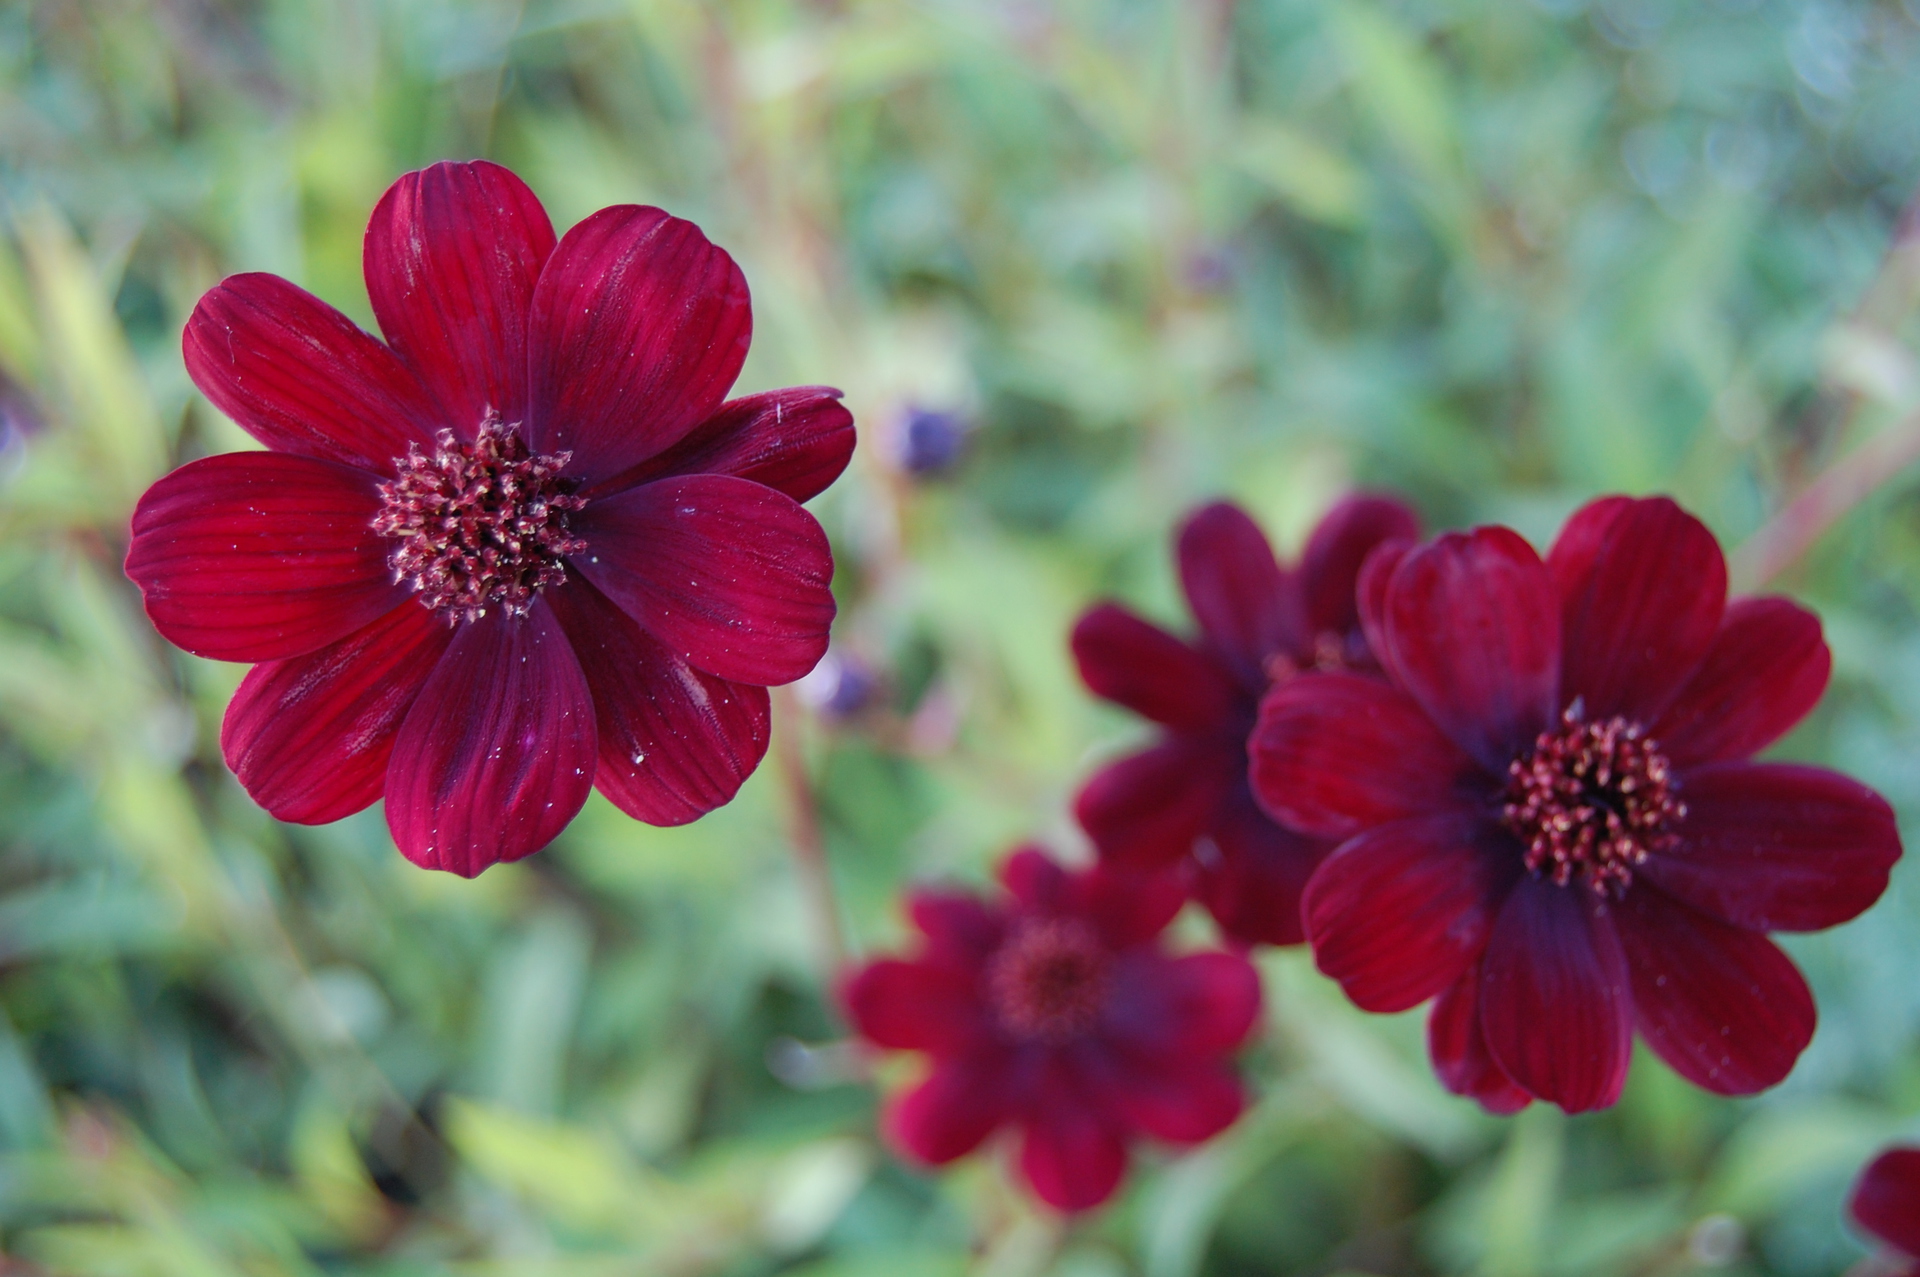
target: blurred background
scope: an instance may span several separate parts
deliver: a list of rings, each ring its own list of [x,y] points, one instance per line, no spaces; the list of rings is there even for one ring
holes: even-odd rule
[[[1781,752],[1846,768],[1920,814],[1920,484],[1900,470],[1920,451],[1919,246],[1903,247],[1900,212],[1920,177],[1920,4],[1788,0],[1342,0],[2,0],[0,32],[0,1273],[178,1277],[723,1275],[1177,1277],[1284,1274],[1841,1274],[1866,1254],[1840,1221],[1847,1180],[1883,1140],[1920,1136],[1920,868],[1903,863],[1878,907],[1835,933],[1787,940],[1819,995],[1820,1033],[1785,1085],[1745,1102],[1704,1096],[1643,1053],[1616,1110],[1496,1121],[1439,1090],[1423,1058],[1421,1016],[1362,1017],[1296,952],[1263,954],[1269,1021],[1245,1061],[1260,1101],[1227,1137],[1187,1157],[1148,1155],[1112,1209],[1065,1230],[1022,1202],[991,1155],[934,1177],[898,1165],[875,1142],[875,1083],[832,1009],[824,933],[791,866],[821,847],[857,954],[901,943],[898,890],[924,876],[979,882],[1005,846],[1032,833],[1084,855],[1065,812],[1074,782],[1141,732],[1079,689],[1064,644],[1075,613],[1104,594],[1182,627],[1167,539],[1183,510],[1222,493],[1246,504],[1286,550],[1352,485],[1400,488],[1436,527],[1498,519],[1544,543],[1578,501],[1601,491],[1672,492],[1736,547],[1801,492],[1838,518],[1828,533],[1749,541],[1738,568],[1820,609],[1837,659],[1833,690]],[[484,154],[517,169],[564,227],[605,203],[647,201],[698,221],[746,270],[758,327],[741,390],[819,381],[843,386],[863,433],[852,471],[814,506],[834,537],[842,611],[828,663],[778,703],[774,754],[730,807],[678,831],[639,827],[596,798],[549,852],[469,882],[407,866],[375,810],[323,829],[276,826],[221,765],[216,728],[243,669],[182,656],[152,633],[119,569],[132,501],[172,464],[247,443],[186,381],[178,334],[197,296],[227,271],[282,273],[371,325],[358,259],[367,213],[401,170]]]

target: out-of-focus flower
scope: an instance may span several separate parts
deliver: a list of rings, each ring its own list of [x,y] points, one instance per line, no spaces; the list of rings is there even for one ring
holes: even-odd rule
[[[1891,809],[1874,791],[1824,768],[1746,761],[1806,715],[1824,691],[1830,662],[1817,617],[1781,598],[1726,600],[1726,565],[1712,533],[1669,500],[1611,497],[1586,506],[1569,521],[1544,562],[1520,536],[1499,526],[1446,535],[1421,548],[1391,543],[1369,558],[1359,588],[1365,629],[1393,685],[1334,672],[1294,681],[1268,695],[1251,742],[1253,787],[1266,808],[1295,828],[1344,840],[1309,882],[1302,907],[1318,964],[1365,1010],[1399,1012],[1435,996],[1428,1043],[1442,1082],[1497,1112],[1540,1098],[1575,1112],[1613,1104],[1626,1078],[1634,1030],[1683,1077],[1718,1094],[1749,1094],[1781,1081],[1811,1037],[1816,1011],[1804,979],[1765,933],[1824,929],[1854,917],[1881,896],[1901,849]]]
[[[833,649],[828,652],[813,669],[796,683],[796,691],[802,701],[825,719],[835,722],[844,722],[858,717],[875,703],[882,689],[881,679],[872,666],[859,656]]]
[[[1170,955],[1156,939],[1184,902],[1170,875],[1125,875],[1100,867],[1069,873],[1035,848],[1014,851],[1000,871],[1009,897],[991,903],[964,893],[921,891],[909,898],[910,914],[925,940],[918,957],[876,960],[852,976],[844,995],[857,1031],[882,1048],[923,1052],[932,1058],[927,1078],[894,1098],[885,1117],[888,1137],[903,1153],[924,1163],[943,1164],[968,1153],[1003,1125],[1020,1130],[1019,1169],[1040,1199],[1065,1212],[1092,1208],[1113,1194],[1126,1168],[1129,1143],[1142,1134],[1182,1145],[1208,1139],[1232,1123],[1243,1107],[1244,1093],[1228,1058],[1252,1030],[1261,1003],[1258,976],[1245,959],[1223,951]]]
[[[1178,638],[1115,604],[1099,604],[1080,618],[1071,643],[1083,679],[1092,691],[1165,727],[1162,737],[1149,749],[1118,760],[1092,777],[1077,797],[1076,814],[1106,860],[1136,869],[1184,863],[1193,890],[1229,936],[1243,943],[1295,944],[1303,940],[1298,899],[1304,883],[1334,842],[1283,829],[1258,808],[1248,787],[1246,741],[1264,692],[1304,670],[1332,668],[1378,672],[1359,627],[1354,584],[1367,553],[1384,541],[1417,535],[1417,518],[1405,505],[1383,496],[1357,496],[1339,503],[1313,531],[1300,566],[1282,570],[1260,528],[1237,506],[1220,502],[1193,513],[1178,533],[1177,556],[1183,589],[1202,633],[1192,642]]]
[[[1881,1153],[1862,1173],[1849,1201],[1849,1213],[1859,1227],[1897,1251],[1907,1266],[1899,1271],[1906,1277],[1920,1277],[1920,1148],[1895,1146]]]
[[[230,705],[221,736],[224,756],[250,794],[279,819],[330,822],[383,797],[395,842],[415,863],[467,875],[540,849],[573,818],[593,785],[638,820],[682,824],[729,800],[767,749],[769,686],[803,676],[824,652],[833,609],[830,550],[818,524],[800,505],[843,471],[854,441],[851,417],[828,387],[779,390],[722,403],[750,344],[750,298],[740,270],[693,225],[654,208],[617,205],[592,214],[557,241],[538,199],[504,167],[445,163],[401,177],[378,203],[365,239],[365,278],[384,344],[315,297],[271,274],[233,275],[203,296],[185,330],[185,364],[200,390],[269,449],[196,460],[158,481],[137,505],[127,566],[160,633],[199,656],[256,663]]]
[[[915,406],[908,409],[899,423],[895,446],[898,464],[905,473],[919,479],[937,478],[953,470],[963,458],[972,429],[971,423],[959,413]]]

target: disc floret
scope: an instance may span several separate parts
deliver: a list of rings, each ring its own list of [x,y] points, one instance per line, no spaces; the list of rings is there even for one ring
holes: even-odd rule
[[[396,580],[410,584],[422,603],[452,623],[477,620],[495,605],[514,615],[525,615],[538,591],[565,581],[564,556],[582,551],[587,543],[570,533],[567,517],[587,504],[561,474],[572,454],[534,455],[513,426],[489,417],[472,443],[463,443],[449,430],[440,431],[431,455],[415,445],[397,463],[398,475],[378,485],[382,506],[373,523],[374,532],[397,541],[388,558]]]

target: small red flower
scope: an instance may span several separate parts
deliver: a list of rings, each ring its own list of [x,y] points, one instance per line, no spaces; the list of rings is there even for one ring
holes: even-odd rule
[[[1354,583],[1368,552],[1384,540],[1416,536],[1417,516],[1397,501],[1364,495],[1341,502],[1316,527],[1299,567],[1283,571],[1258,526],[1239,507],[1219,502],[1191,514],[1177,537],[1181,584],[1202,632],[1197,642],[1183,641],[1115,604],[1100,604],[1080,617],[1071,644],[1084,681],[1096,694],[1151,719],[1167,729],[1153,746],[1107,766],[1087,781],[1076,801],[1076,814],[1105,859],[1132,868],[1183,865],[1194,895],[1210,910],[1226,934],[1240,943],[1296,944],[1302,941],[1299,895],[1314,867],[1334,844],[1277,826],[1255,803],[1247,784],[1246,742],[1262,694],[1301,669],[1376,669],[1357,621]]]
[[[1895,1249],[1906,1262],[1902,1277],[1920,1277],[1920,1147],[1895,1147],[1887,1149],[1865,1168],[1849,1202],[1849,1212],[1858,1226]]]
[[[1302,905],[1318,965],[1368,1011],[1402,1011],[1437,995],[1428,1041],[1442,1081],[1499,1112],[1539,1097],[1574,1112],[1613,1104],[1625,1080],[1634,1030],[1682,1076],[1718,1094],[1749,1094],[1781,1081],[1811,1037],[1816,1009],[1801,974],[1764,933],[1823,929],[1854,917],[1881,896],[1901,849],[1891,809],[1873,790],[1823,768],[1746,761],[1808,713],[1825,688],[1830,662],[1817,617],[1781,598],[1726,601],[1725,561],[1711,532],[1667,499],[1595,501],[1572,517],[1545,562],[1514,532],[1493,526],[1444,536],[1423,547],[1387,544],[1368,560],[1359,588],[1364,627],[1393,685],[1336,673],[1295,680],[1269,695],[1250,745],[1254,792],[1276,817],[1313,834],[1347,839],[1315,871]]]
[[[933,1062],[927,1078],[892,1101],[885,1122],[890,1141],[906,1155],[929,1164],[943,1164],[972,1151],[1002,1125],[1021,1129],[1020,1169],[1038,1197],[1063,1212],[1092,1208],[1112,1195],[1126,1168],[1128,1143],[1140,1133],[1181,1145],[1205,1140],[1230,1125],[1243,1108],[1243,1090],[1227,1058],[1248,1037],[1260,1009],[1259,977],[1244,958],[1220,951],[1171,956],[1156,939],[1184,902],[1178,886],[1168,875],[1122,875],[1100,867],[1070,874],[1035,848],[1013,852],[1000,871],[1010,897],[990,904],[966,893],[923,891],[910,896],[910,915],[926,941],[919,957],[874,961],[851,977],[844,998],[857,1031],[881,1048],[925,1052]]]
[[[255,663],[228,709],[221,739],[225,758],[254,799],[281,820],[322,824],[382,798],[396,844],[415,863],[467,875],[540,849],[574,817],[594,784],[628,814],[653,824],[682,824],[729,800],[768,746],[768,686],[802,676],[824,652],[833,608],[829,545],[800,504],[840,474],[854,445],[851,417],[827,387],[780,390],[722,403],[749,348],[749,292],[737,266],[693,225],[654,208],[616,205],[593,214],[558,241],[536,196],[504,167],[443,163],[397,180],[375,208],[365,241],[365,279],[385,344],[315,297],[271,274],[233,275],[203,296],[184,332],[185,365],[200,390],[268,449],[195,460],[155,483],[135,509],[127,566],[160,633],[192,653]]]

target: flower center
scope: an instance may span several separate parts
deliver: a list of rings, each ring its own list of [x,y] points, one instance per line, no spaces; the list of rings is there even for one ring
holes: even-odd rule
[[[1641,726],[1619,716],[1588,724],[1577,702],[1563,714],[1561,727],[1541,733],[1530,753],[1510,764],[1503,814],[1507,826],[1528,845],[1524,864],[1535,874],[1550,873],[1555,883],[1566,886],[1578,871],[1595,893],[1622,892],[1632,881],[1634,867],[1676,842],[1671,827],[1687,815],[1668,761]]]
[[[1109,985],[1109,955],[1091,928],[1079,920],[1058,918],[1021,920],[990,961],[986,973],[988,1002],[1002,1026],[1014,1036],[1058,1042],[1085,1031],[1095,1023]]]
[[[524,616],[538,590],[565,580],[562,556],[584,550],[585,542],[568,534],[567,515],[587,504],[559,474],[571,454],[533,456],[512,426],[489,418],[472,444],[460,443],[450,431],[440,431],[431,456],[415,445],[397,463],[399,475],[379,485],[382,505],[372,524],[376,534],[397,540],[388,557],[397,579],[408,582],[426,605],[453,622],[479,619],[493,604]]]

